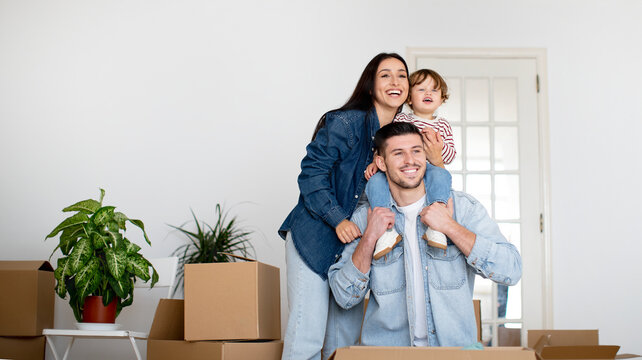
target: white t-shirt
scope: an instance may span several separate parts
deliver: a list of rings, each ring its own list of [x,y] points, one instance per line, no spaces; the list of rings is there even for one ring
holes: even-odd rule
[[[425,196],[414,203],[403,207],[399,207],[405,218],[405,225],[403,237],[407,242],[410,252],[404,256],[408,256],[412,266],[412,277],[414,293],[414,302],[415,324],[413,345],[418,346],[428,346],[425,293],[422,267],[417,234],[417,226],[416,222],[419,214],[425,205]]]

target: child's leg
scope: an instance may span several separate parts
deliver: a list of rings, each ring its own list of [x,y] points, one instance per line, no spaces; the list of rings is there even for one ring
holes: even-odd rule
[[[371,208],[381,207],[391,208],[391,198],[388,181],[384,173],[382,172],[377,172],[367,182],[365,191]],[[387,231],[379,238],[375,247],[374,255],[374,259],[378,259],[388,253],[401,241],[402,237],[392,228]]]
[[[367,182],[365,190],[371,209],[373,209],[376,207],[385,207],[390,208],[391,204],[390,200],[391,198],[389,186],[385,173],[378,171]]]
[[[440,167],[437,167],[427,162],[426,172],[424,178],[428,203],[430,205],[436,202],[440,202],[446,205],[450,196],[452,184],[452,176],[448,171]]]
[[[438,202],[446,204],[449,198],[452,184],[452,178],[450,173],[446,170],[442,168],[434,166],[428,162],[424,179],[426,190],[427,201],[429,205]],[[445,235],[428,227],[428,228],[422,238],[431,246],[446,250],[447,246],[447,239]]]

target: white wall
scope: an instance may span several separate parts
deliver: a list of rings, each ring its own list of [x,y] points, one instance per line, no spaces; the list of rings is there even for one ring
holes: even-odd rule
[[[636,0],[602,1],[390,1],[237,1],[22,1],[0,0],[0,259],[46,259],[55,247],[54,241],[42,242],[45,235],[64,217],[59,209],[77,200],[97,196],[99,186],[107,190],[106,202],[145,222],[154,247],[142,246],[147,257],[168,255],[182,240],[167,225],[188,221],[190,206],[203,219],[212,219],[215,203],[242,204],[233,209],[256,232],[254,242],[259,260],[284,268],[283,244],[275,231],[296,201],[299,164],[316,121],[324,111],[340,106],[347,98],[367,61],[379,51],[395,51],[404,55],[407,47],[531,47],[548,49],[554,291],[554,322],[556,328],[599,328],[603,344],[622,344],[623,351],[642,353],[639,335],[629,329],[642,323],[640,267],[636,263],[642,247],[638,227],[641,163],[638,137],[642,130],[642,50],[640,46],[642,3]],[[57,302],[57,326],[74,322],[66,303]],[[285,279],[282,275],[283,319],[286,312]],[[74,351],[80,359],[89,346]],[[142,244],[139,234],[128,235]]]

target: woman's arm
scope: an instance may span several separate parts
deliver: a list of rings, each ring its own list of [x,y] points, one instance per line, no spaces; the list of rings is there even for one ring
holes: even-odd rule
[[[336,229],[339,224],[350,216],[339,204],[336,197],[336,189],[333,188],[330,180],[335,164],[343,159],[354,144],[355,137],[347,121],[340,114],[330,113],[325,115],[326,119],[325,126],[319,130],[315,138],[306,148],[307,153],[301,163],[301,172],[298,178],[299,187],[306,209],[312,214]]]

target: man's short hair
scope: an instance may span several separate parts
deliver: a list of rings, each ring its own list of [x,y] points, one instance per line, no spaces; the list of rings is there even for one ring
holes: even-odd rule
[[[411,123],[405,122],[394,122],[381,127],[376,133],[374,139],[374,145],[376,150],[379,155],[383,155],[386,143],[386,142],[390,137],[411,134],[415,134],[421,137],[421,133],[417,127]]]

